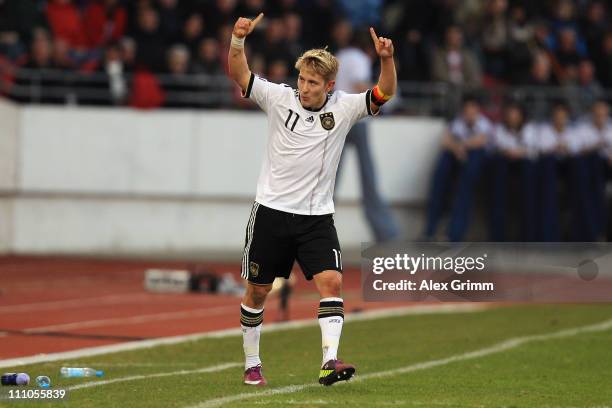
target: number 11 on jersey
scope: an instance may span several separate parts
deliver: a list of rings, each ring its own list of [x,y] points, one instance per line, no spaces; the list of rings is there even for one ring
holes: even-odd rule
[[[342,263],[341,252],[340,250],[332,249],[333,253],[334,252],[336,267],[340,269],[342,269]]]

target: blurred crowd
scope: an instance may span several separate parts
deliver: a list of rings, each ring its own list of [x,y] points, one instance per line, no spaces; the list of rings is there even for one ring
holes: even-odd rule
[[[254,16],[263,11],[267,16],[246,44],[252,70],[274,81],[285,81],[294,76],[293,64],[297,56],[307,48],[326,46],[335,51],[341,48],[347,25],[357,34],[367,34],[367,26],[372,25],[395,41],[399,80],[408,81],[439,81],[463,87],[491,87],[504,85],[564,86],[572,88],[588,104],[602,95],[604,88],[612,88],[612,31],[609,2],[601,0],[405,0],[30,0],[0,0],[0,64],[27,69],[100,74],[107,79],[102,86],[110,88],[115,103],[125,103],[131,88],[145,89],[146,95],[131,95],[132,99],[162,105],[164,91],[193,90],[194,81],[185,79],[190,74],[221,75],[225,72],[226,55],[234,22],[238,16]],[[18,74],[9,75],[4,70],[4,78],[20,84]],[[201,86],[215,86],[215,80],[204,81]],[[54,102],[54,95],[48,95],[41,102]],[[143,73],[136,79],[126,79],[134,72]],[[31,85],[27,80],[22,80],[21,85]],[[213,99],[208,106],[216,106]],[[47,79],[53,84],[59,80]]]
[[[570,108],[563,100],[552,104],[547,120],[529,120],[524,108],[511,100],[505,106],[502,120],[494,125],[483,114],[478,98],[466,97],[461,112],[450,124],[443,139],[441,155],[435,167],[431,186],[427,219],[423,238],[428,241],[441,239],[456,242],[465,240],[475,202],[486,203],[489,216],[489,241],[555,242],[561,241],[592,242],[605,239],[612,240],[611,203],[606,197],[606,184],[612,177],[612,126],[609,103],[601,99],[593,102],[589,113],[573,121]],[[442,232],[438,232],[438,226],[447,208],[449,215],[448,227]],[[476,200],[479,186],[486,186],[483,190],[486,200]]]

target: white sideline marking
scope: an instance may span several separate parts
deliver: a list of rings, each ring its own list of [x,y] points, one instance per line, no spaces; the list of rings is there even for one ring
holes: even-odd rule
[[[221,306],[223,307],[210,308],[212,307],[170,312],[164,312],[142,315],[131,316],[83,321],[37,327],[33,328],[23,329],[23,333],[36,333],[50,331],[72,330],[77,329],[98,327],[135,324],[154,321],[174,320],[199,316],[203,315],[210,316],[229,312],[236,309],[235,306]]]
[[[222,307],[210,308],[212,307],[172,312],[165,312],[143,315],[121,317],[105,319],[88,320],[68,323],[28,328],[21,330],[24,333],[38,333],[50,331],[62,331],[109,326],[116,326],[142,323],[156,321],[175,320],[185,318],[190,318],[200,316],[209,316],[222,314],[236,309],[235,306],[220,306]],[[0,332],[0,337],[7,336],[7,332]]]
[[[0,360],[0,368],[11,367],[47,362],[80,358],[112,353],[176,344],[208,338],[221,338],[242,335],[241,328],[235,328],[176,336],[107,345],[62,352]],[[396,316],[477,312],[491,307],[487,304],[467,303],[452,304],[444,303],[442,304],[422,305],[364,311],[359,313],[346,314],[346,321],[357,321]],[[265,324],[265,333],[269,332],[314,326],[318,326],[317,318],[285,322]]]
[[[164,377],[180,375],[185,375],[216,372],[240,366],[243,366],[244,363],[225,363],[214,366],[191,370],[183,370],[171,372],[159,373],[143,375],[138,375],[113,379],[100,381],[94,381],[72,386],[66,388],[71,391],[81,389],[94,387],[116,383]]]
[[[352,381],[364,381],[370,379],[386,377],[403,374],[449,364],[455,362],[473,359],[509,350],[531,342],[540,341],[570,337],[581,333],[606,331],[612,328],[612,319],[591,325],[567,329],[552,333],[519,337],[509,339],[496,344],[492,346],[470,352],[454,355],[446,358],[418,363],[395,369],[356,376]],[[261,392],[244,393],[231,396],[213,399],[204,401],[196,405],[189,406],[188,408],[209,408],[218,407],[234,401],[245,400],[250,398],[292,393],[308,388],[315,387],[322,387],[317,383],[308,383],[271,389]]]
[[[51,301],[34,303],[0,306],[0,313],[14,313],[35,311],[41,309],[46,312],[55,309],[64,309],[72,307],[81,307],[90,305],[94,306],[123,303],[134,303],[145,297],[150,298],[151,294],[144,294],[140,292],[134,292],[132,293],[128,293],[103,296],[92,298],[83,298],[64,300]]]

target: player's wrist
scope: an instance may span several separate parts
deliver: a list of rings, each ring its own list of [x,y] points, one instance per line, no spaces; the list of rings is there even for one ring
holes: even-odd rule
[[[243,49],[244,47],[245,40],[246,36],[240,37],[236,36],[233,32],[232,34],[231,43],[231,47],[237,49]]]

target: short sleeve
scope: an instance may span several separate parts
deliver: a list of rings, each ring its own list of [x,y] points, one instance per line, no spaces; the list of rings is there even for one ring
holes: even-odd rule
[[[454,138],[461,139],[465,138],[466,134],[466,130],[464,125],[462,121],[461,120],[457,118],[452,121],[449,127],[449,130],[451,134]]]
[[[476,132],[480,134],[485,134],[486,136],[490,136],[494,128],[493,124],[486,118],[484,117],[480,117],[477,123]]]
[[[265,79],[251,73],[251,75],[247,88],[242,95],[244,98],[248,98],[254,101],[263,111],[268,112],[269,109],[273,102],[277,101],[279,97],[289,92],[293,92],[292,88],[288,85],[284,84],[278,84],[269,82]]]
[[[348,94],[341,91],[337,91],[342,104],[346,110],[347,115],[350,119],[351,123],[355,123],[359,120],[369,115],[373,116],[377,114],[372,112],[370,103],[371,101],[371,90],[367,90],[366,92],[355,94]]]

